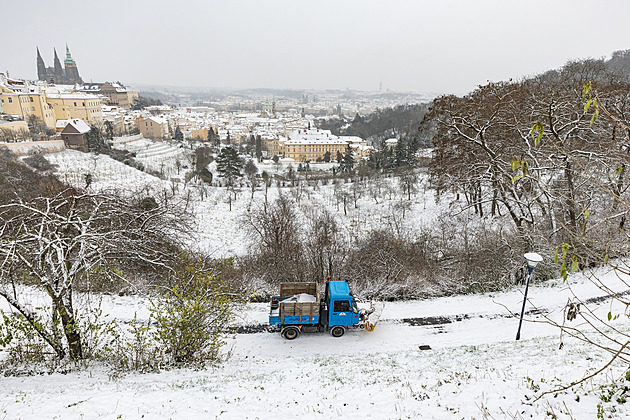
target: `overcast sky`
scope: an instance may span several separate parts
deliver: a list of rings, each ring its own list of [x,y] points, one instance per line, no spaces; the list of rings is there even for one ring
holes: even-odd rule
[[[53,66],[53,46],[63,62],[67,42],[84,81],[115,81],[176,86],[197,86],[231,88],[350,89],[375,91],[381,82],[384,90],[465,94],[483,83],[530,75],[561,66],[569,59],[609,57],[612,51],[630,49],[630,0],[335,0],[254,0],[48,1],[21,0],[5,2],[0,6],[0,32],[8,36],[0,41],[0,72],[8,71],[13,78],[36,79],[36,46],[40,49],[47,66]]]

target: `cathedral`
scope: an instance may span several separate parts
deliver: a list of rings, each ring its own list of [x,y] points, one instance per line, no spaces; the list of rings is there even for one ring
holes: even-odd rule
[[[64,67],[63,69],[57,54],[56,49],[54,49],[54,67],[46,67],[46,66],[37,47],[37,62],[38,80],[56,84],[82,84],[83,82],[79,74],[76,63],[70,53],[68,46],[66,44],[66,57],[64,61]]]

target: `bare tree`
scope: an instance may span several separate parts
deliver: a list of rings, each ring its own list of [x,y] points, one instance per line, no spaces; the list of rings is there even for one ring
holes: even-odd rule
[[[255,192],[259,182],[257,177],[258,173],[258,169],[255,163],[251,160],[247,160],[243,167],[243,171],[248,180],[250,184],[251,194],[251,199],[253,199]]]
[[[328,276],[332,278],[338,278],[341,274],[346,255],[345,248],[345,244],[340,233],[339,227],[333,215],[325,210],[313,212],[310,217],[310,225],[306,240],[306,253],[310,262],[310,277],[315,281],[320,281]]]
[[[264,202],[266,207],[268,199],[268,190],[271,185],[272,178],[267,171],[263,171],[261,175],[264,184],[265,200]]]
[[[404,167],[399,170],[399,182],[402,190],[407,196],[407,200],[411,202],[411,195],[417,191],[418,178],[412,167]]]
[[[580,379],[559,388],[555,388],[541,394],[557,392],[576,385],[604,371],[615,360],[622,360],[625,364],[630,363],[630,334],[616,323],[617,318],[629,316],[625,310],[630,304],[625,291],[630,288],[630,266],[626,258],[630,253],[630,237],[624,223],[630,210],[630,191],[625,180],[626,168],[629,162],[628,148],[630,137],[630,85],[602,85],[596,91],[590,82],[583,86],[582,95],[595,138],[607,148],[607,154],[592,153],[587,156],[577,154],[573,156],[573,169],[580,179],[579,194],[571,195],[563,184],[549,183],[549,190],[578,210],[575,219],[556,218],[556,225],[562,233],[563,242],[558,244],[554,259],[560,269],[561,276],[566,280],[570,271],[579,271],[601,291],[604,297],[610,299],[608,316],[595,312],[599,303],[575,293],[568,299],[560,322],[547,317],[547,321],[560,329],[560,347],[564,346],[562,336],[568,335],[588,343],[609,353],[611,359],[604,367]],[[614,276],[606,276],[599,268],[603,266],[609,268]]]
[[[76,321],[76,309],[73,303],[73,291],[78,281],[88,281],[95,274],[121,278],[121,273],[147,270],[157,276],[160,271],[168,271],[173,257],[173,252],[186,229],[186,216],[181,213],[174,213],[170,207],[152,200],[153,205],[146,205],[146,200],[125,199],[113,194],[89,194],[70,188],[50,196],[41,196],[26,200],[18,198],[0,206],[0,293],[12,307],[21,313],[37,332],[53,349],[60,359],[68,355],[74,360],[83,358],[82,334]],[[32,278],[46,293],[50,299],[53,318],[50,328],[39,322],[37,314],[20,301],[14,287],[24,275]],[[65,343],[59,339],[65,335]]]
[[[304,279],[306,270],[301,237],[302,231],[298,218],[298,214],[294,204],[290,199],[281,194],[277,200],[271,204],[262,208],[254,209],[247,213],[243,220],[243,225],[252,240],[252,248],[254,256],[253,271],[265,279],[272,282],[287,281],[300,281]]]

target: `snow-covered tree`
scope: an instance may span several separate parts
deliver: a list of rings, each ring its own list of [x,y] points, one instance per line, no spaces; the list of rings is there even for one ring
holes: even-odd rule
[[[91,278],[100,277],[123,278],[125,272],[142,271],[168,271],[174,248],[186,230],[186,218],[182,212],[175,212],[164,204],[148,207],[141,205],[144,201],[102,193],[91,194],[70,188],[62,189],[57,185],[58,192],[32,197],[22,195],[0,205],[0,295],[27,320],[32,327],[52,348],[59,358],[69,357],[74,360],[83,358],[82,332],[77,321],[77,310],[73,301],[75,285],[80,281],[89,284]],[[15,286],[27,278],[44,291],[50,300],[51,323],[42,322],[42,316],[23,302],[15,292]]]

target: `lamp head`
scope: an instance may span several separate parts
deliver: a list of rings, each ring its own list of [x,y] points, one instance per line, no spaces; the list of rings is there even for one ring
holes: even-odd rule
[[[536,266],[539,263],[543,261],[543,257],[536,253],[526,253],[524,256],[525,259],[529,268],[533,270]]]

